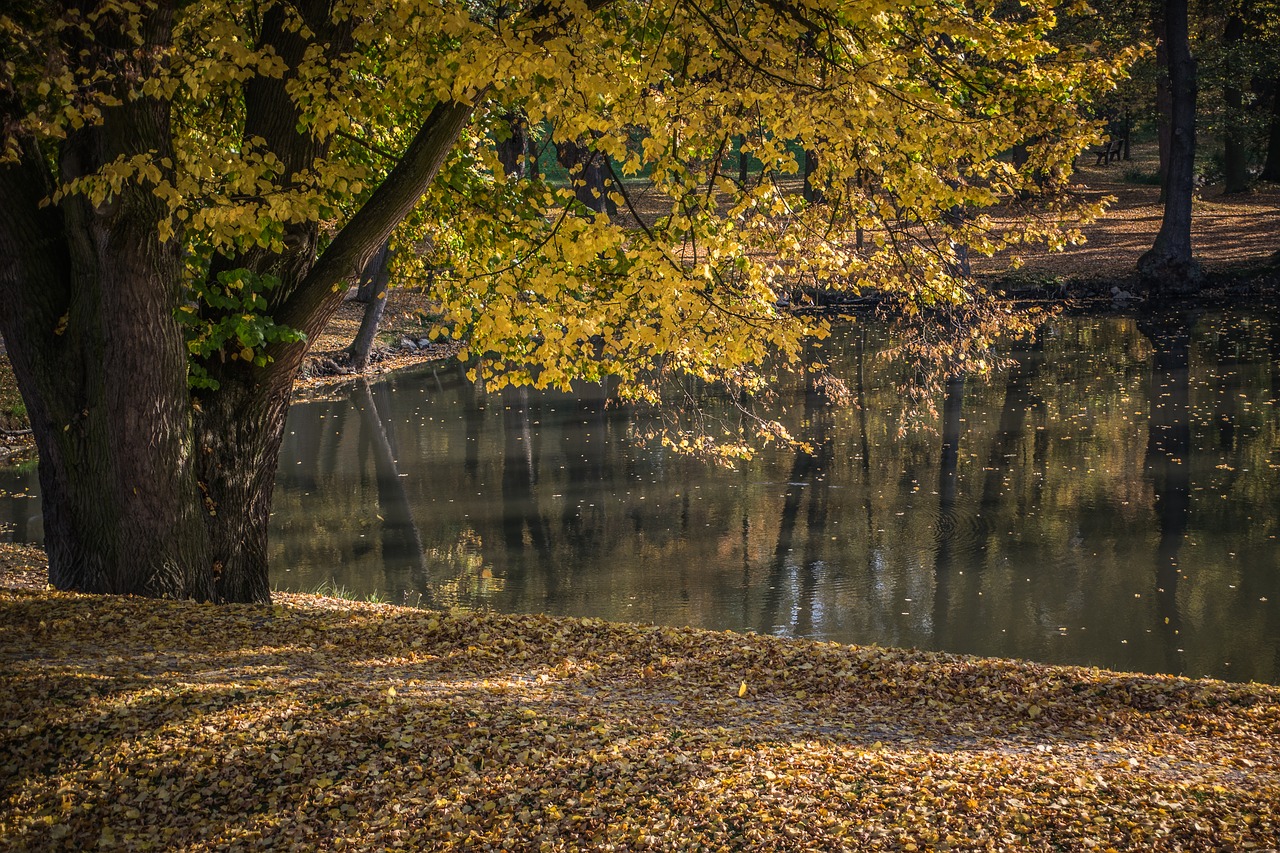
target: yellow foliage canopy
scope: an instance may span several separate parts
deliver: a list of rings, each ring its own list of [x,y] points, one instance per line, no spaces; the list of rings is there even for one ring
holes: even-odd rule
[[[397,230],[399,279],[431,283],[441,307],[440,331],[462,338],[489,378],[561,387],[577,376],[619,375],[636,391],[657,371],[674,370],[752,390],[770,357],[796,358],[805,337],[823,334],[821,323],[789,310],[779,298],[800,286],[897,294],[917,304],[956,304],[973,295],[963,257],[1036,240],[1064,246],[1085,210],[1062,206],[1011,231],[998,231],[982,211],[1053,182],[1097,131],[1085,112],[1090,98],[1120,79],[1129,56],[1106,59],[1054,40],[1058,8],[1053,0],[888,3],[881,0],[652,0],[550,0],[496,4],[447,0],[339,0],[296,4],[202,0],[173,8],[109,0],[89,14],[43,10],[0,16],[5,96],[23,106],[5,129],[5,154],[14,163],[21,138],[35,135],[52,155],[59,138],[96,123],[119,102],[152,99],[170,108],[173,157],[142,150],[88,174],[61,174],[51,202],[78,193],[104,206],[129,183],[150,188],[168,210],[157,224],[162,239],[184,242],[191,280],[209,276],[212,259],[261,252],[288,257],[292,229],[311,228],[320,236],[305,250],[322,255],[369,201],[439,104],[464,104],[471,120],[417,207]],[[619,216],[583,216],[572,186],[505,174],[494,150],[514,114],[541,130],[547,144],[571,140],[602,159]],[[258,86],[283,83],[296,118],[297,151],[276,150],[248,118]],[[176,21],[162,50],[152,50],[146,30],[165,11]],[[817,156],[808,178],[818,200],[806,203],[796,191],[804,151]],[[288,281],[263,302],[273,312],[293,295]],[[348,267],[323,287],[341,287],[357,270]],[[737,156],[751,159],[748,173],[725,168]],[[127,80],[113,73],[112,56],[127,61]],[[48,52],[48,39],[82,48]]]

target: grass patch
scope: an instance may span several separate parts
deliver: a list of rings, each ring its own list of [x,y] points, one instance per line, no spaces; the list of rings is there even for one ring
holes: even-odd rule
[[[361,601],[374,604],[384,604],[391,603],[378,591],[369,593],[362,597],[353,591],[338,583],[333,578],[320,583],[310,591],[311,594],[350,602]]]

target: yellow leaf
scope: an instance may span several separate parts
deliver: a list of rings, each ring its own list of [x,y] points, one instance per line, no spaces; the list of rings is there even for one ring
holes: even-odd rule
[[[747,684],[744,679],[740,684],[738,691],[739,698],[742,698],[746,696],[748,689]]]

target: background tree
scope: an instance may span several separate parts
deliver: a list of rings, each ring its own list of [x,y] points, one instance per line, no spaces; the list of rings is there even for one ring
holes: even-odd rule
[[[1167,108],[1169,135],[1167,159],[1162,157],[1164,211],[1161,225],[1152,248],[1139,259],[1139,271],[1152,293],[1163,296],[1195,292],[1200,287],[1201,271],[1192,254],[1191,222],[1195,175],[1197,69],[1190,47],[1188,8],[1188,0],[1164,0],[1160,14],[1157,18],[1168,88]]]
[[[0,184],[0,325],[38,445],[51,579],[59,588],[233,601],[267,599],[266,526],[290,386],[307,347],[397,224],[407,245],[433,247],[402,262],[451,272],[435,278],[444,332],[466,341],[463,357],[485,355],[477,370],[495,381],[564,386],[572,377],[616,374],[633,397],[673,370],[749,389],[764,383],[771,358],[794,359],[821,322],[777,309],[776,289],[799,276],[894,291],[927,303],[966,300],[971,284],[951,274],[950,245],[988,252],[1032,238],[1062,244],[1070,231],[1042,221],[1002,233],[978,213],[951,227],[941,214],[957,206],[980,212],[1029,182],[997,154],[1030,138],[1028,171],[1069,159],[1095,130],[1077,114],[1085,94],[1118,78],[1118,65],[1048,44],[1056,13],[1048,1],[1004,12],[987,3],[874,10],[859,3],[546,0],[494,9],[421,0],[333,2],[30,0],[0,17],[2,153]],[[659,212],[627,222],[572,217],[574,190],[506,173],[494,150],[494,124],[517,111],[618,164],[622,176],[646,175]],[[826,153],[818,172],[827,208],[795,210],[775,180],[744,188],[720,176],[721,153],[738,137],[769,175],[796,174],[799,164],[780,140],[792,138]],[[858,186],[855,146],[877,164],[876,194]],[[863,253],[850,249],[855,228],[870,238]],[[627,186],[619,181],[612,202],[627,203]],[[957,183],[954,163],[966,162],[966,183]]]
[[[366,369],[376,341],[377,331],[386,306],[393,255],[389,238],[368,263],[361,276],[359,287],[366,304],[361,323],[353,340],[346,351],[350,368],[358,372]]]

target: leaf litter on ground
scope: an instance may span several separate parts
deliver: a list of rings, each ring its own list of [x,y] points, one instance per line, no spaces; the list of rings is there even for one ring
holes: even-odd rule
[[[1275,850],[1280,816],[1280,689],[1269,687],[707,631],[605,623],[601,620],[428,611],[284,593],[271,606],[228,606],[79,595],[30,588],[0,590],[0,850],[78,849],[737,850]]]

